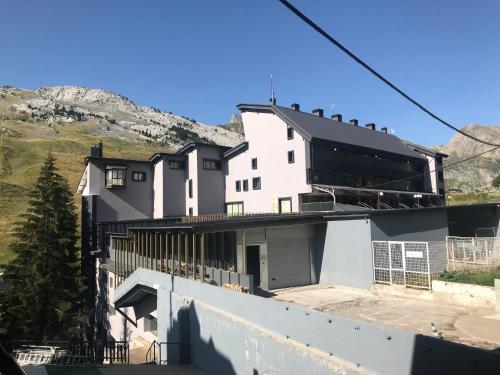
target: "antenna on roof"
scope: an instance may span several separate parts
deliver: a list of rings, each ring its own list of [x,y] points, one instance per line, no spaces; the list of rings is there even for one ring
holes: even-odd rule
[[[270,79],[270,83],[271,95],[270,101],[274,106],[276,103],[275,92],[273,88],[273,77],[271,73]]]

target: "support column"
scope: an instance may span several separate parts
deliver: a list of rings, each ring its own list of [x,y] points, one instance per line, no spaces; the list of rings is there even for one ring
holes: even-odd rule
[[[172,276],[175,276],[175,251],[174,247],[175,243],[174,234],[173,232],[172,235],[170,237],[170,249],[172,253],[170,256],[170,258],[172,261]]]
[[[181,235],[179,231],[177,234],[177,254],[178,272],[178,276],[181,276]]]
[[[164,234],[161,232],[160,231],[159,238],[159,243],[160,261],[160,272],[164,272],[164,268],[163,263],[164,259],[163,254],[164,240],[163,242]]]
[[[165,258],[165,265],[166,273],[169,273],[169,252],[170,247],[169,236],[169,232],[166,232],[165,237],[165,251],[166,249]]]
[[[185,271],[185,277],[188,278],[188,267],[189,269],[188,262],[188,250],[189,238],[187,233],[184,233],[184,253]]]
[[[156,231],[154,234],[154,270],[157,271],[158,271],[158,261],[157,263],[158,257],[158,234]]]
[[[114,285],[115,289],[118,283],[118,274],[117,269],[118,261],[117,263],[118,257],[117,247],[117,243],[116,239],[112,239],[112,244],[114,251],[114,275],[115,273],[114,281],[115,279]]]
[[[149,259],[148,266],[149,264],[149,269],[153,270],[153,265],[154,247],[154,232],[150,232],[149,241]]]
[[[196,278],[196,233],[193,233],[192,238],[192,256],[193,280],[197,279]]]
[[[137,261],[138,243],[138,237],[137,239],[138,234],[135,232],[133,233],[134,243],[134,272],[137,268]]]
[[[129,243],[128,236],[124,241],[125,260],[125,267],[124,278],[127,278],[129,274]]]
[[[225,232],[221,232],[220,234],[221,240],[220,239],[221,255],[222,269],[227,270],[226,264],[225,251]]]
[[[200,257],[201,261],[200,272],[200,276],[201,282],[204,282],[205,280],[205,233],[202,233],[201,236],[201,253]]]
[[[242,261],[243,267],[242,273],[245,274],[247,274],[247,255],[246,236],[246,231],[244,228],[242,231],[242,251],[243,257]]]

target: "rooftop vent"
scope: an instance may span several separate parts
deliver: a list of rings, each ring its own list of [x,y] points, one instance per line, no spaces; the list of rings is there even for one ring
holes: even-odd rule
[[[300,111],[300,104],[296,103],[292,103],[294,104],[291,104],[291,108],[296,111]]]
[[[349,121],[351,125],[358,126],[358,120],[356,119],[352,119]]]
[[[312,114],[313,114],[319,117],[323,117],[323,109],[319,108],[312,110]]]
[[[372,129],[370,130],[374,130],[376,129],[375,124],[376,123],[369,123],[365,125],[365,128]]]
[[[387,127],[382,127],[381,130],[382,132],[387,133],[388,131]]]
[[[340,122],[342,122],[342,115],[340,114],[334,114],[330,117],[334,120]]]

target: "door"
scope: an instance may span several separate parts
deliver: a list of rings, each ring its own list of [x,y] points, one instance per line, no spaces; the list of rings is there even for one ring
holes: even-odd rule
[[[260,286],[260,267],[259,246],[257,245],[247,246],[247,274],[253,275],[254,279],[254,286]]]

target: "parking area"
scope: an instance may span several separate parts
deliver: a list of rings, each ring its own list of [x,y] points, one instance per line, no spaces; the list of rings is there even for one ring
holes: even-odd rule
[[[442,335],[447,340],[487,349],[500,349],[500,318],[490,318],[499,314],[492,308],[474,307],[448,303],[432,300],[427,300],[413,296],[399,296],[376,293],[366,290],[318,284],[302,287],[273,290],[273,298],[316,310],[343,316],[348,318],[367,321],[421,334],[433,336],[432,323]]]

